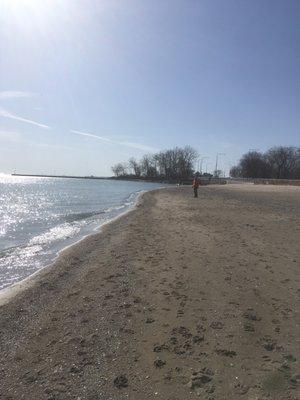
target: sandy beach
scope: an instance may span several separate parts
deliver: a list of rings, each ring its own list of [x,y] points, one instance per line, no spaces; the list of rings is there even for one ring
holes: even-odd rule
[[[104,227],[102,232],[89,237],[63,252],[54,264],[28,280],[24,290],[17,289],[6,303],[3,295],[0,310],[0,398],[4,400],[96,400],[149,399],[172,400],[198,399],[209,400],[263,400],[267,399],[294,400],[298,399],[300,378],[299,361],[299,300],[300,187],[237,185],[200,187],[198,200],[193,198],[191,188],[187,187],[159,190],[146,193],[136,209]]]

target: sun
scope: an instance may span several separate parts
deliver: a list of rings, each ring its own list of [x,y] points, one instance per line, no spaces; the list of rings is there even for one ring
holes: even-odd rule
[[[45,13],[50,10],[52,10],[61,3],[64,1],[62,0],[0,0],[0,9],[11,13],[17,15],[32,13]]]
[[[70,0],[0,0],[0,23],[2,19],[5,24],[10,24],[11,28],[15,28],[28,31],[33,30],[38,26],[42,29],[45,28],[44,24],[48,24],[52,20],[56,18],[70,2]]]

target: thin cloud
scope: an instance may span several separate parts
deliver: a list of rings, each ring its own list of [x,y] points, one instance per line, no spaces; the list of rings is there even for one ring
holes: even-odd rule
[[[116,143],[110,139],[103,137],[95,135],[90,133],[74,130],[70,130],[70,132],[79,135],[89,137],[96,138],[96,139],[110,143]]]
[[[29,119],[18,116],[2,108],[0,108],[0,117],[2,117],[12,119],[17,121],[22,122],[36,126],[40,128],[47,129],[51,129],[51,127],[47,125],[34,121]]]
[[[87,137],[90,137],[101,141],[104,142],[116,145],[124,146],[144,151],[147,151],[152,152],[157,151],[157,149],[143,144],[132,142],[127,142],[112,140],[108,138],[96,135],[91,133],[74,130],[70,130],[70,132],[79,135]]]
[[[35,93],[22,91],[1,91],[0,94],[0,100],[6,99],[17,98],[23,98],[34,97],[35,95]]]

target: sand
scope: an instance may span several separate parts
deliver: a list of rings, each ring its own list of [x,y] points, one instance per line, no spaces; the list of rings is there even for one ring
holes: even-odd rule
[[[35,276],[23,289],[14,290],[0,308],[0,399],[61,400],[157,399],[166,400],[196,399],[213,400],[262,400],[267,399],[296,400],[299,387],[299,331],[296,324],[300,298],[299,281],[299,222],[300,188],[244,185],[200,187],[198,199],[193,199],[191,188],[175,188],[148,192],[135,210],[105,227],[102,233],[91,236],[63,252],[53,265]]]

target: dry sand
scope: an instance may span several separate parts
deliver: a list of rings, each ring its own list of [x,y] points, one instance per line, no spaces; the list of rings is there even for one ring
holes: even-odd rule
[[[65,251],[52,267],[35,276],[33,283],[0,308],[0,399],[57,400],[159,399],[164,400],[198,399],[211,400],[231,400],[296,399],[299,382],[299,331],[296,324],[300,298],[299,283],[299,218],[300,188],[232,185],[200,187],[199,199],[194,199],[190,188],[177,188],[146,193],[137,209],[104,228],[103,233],[92,236]]]

